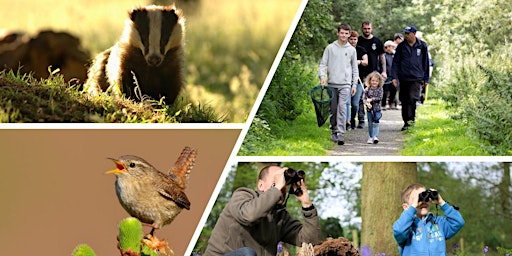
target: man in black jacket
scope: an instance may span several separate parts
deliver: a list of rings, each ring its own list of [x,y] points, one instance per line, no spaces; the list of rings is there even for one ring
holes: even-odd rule
[[[394,85],[396,85],[398,81],[400,84],[400,89],[399,98],[402,104],[402,118],[404,122],[404,125],[401,130],[404,131],[414,124],[416,108],[416,102],[418,101],[422,86],[426,87],[428,85],[430,78],[429,71],[428,48],[426,43],[416,37],[416,32],[417,30],[415,26],[407,26],[404,30],[405,40],[397,46],[393,60],[391,76]]]

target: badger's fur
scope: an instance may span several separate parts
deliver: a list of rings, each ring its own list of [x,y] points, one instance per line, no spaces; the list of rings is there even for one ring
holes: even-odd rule
[[[184,19],[179,11],[173,6],[148,6],[132,9],[129,13],[121,39],[112,47],[101,53],[97,56],[88,72],[88,79],[86,86],[88,93],[95,95],[102,91],[111,90],[113,94],[124,93],[127,97],[137,100],[143,100],[143,94],[157,100],[163,97],[167,104],[172,104],[178,95],[184,83],[184,52],[183,45],[185,28]]]

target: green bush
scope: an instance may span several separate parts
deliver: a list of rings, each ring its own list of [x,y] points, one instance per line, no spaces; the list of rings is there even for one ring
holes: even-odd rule
[[[311,65],[303,63],[299,60],[291,60],[283,59],[278,68],[269,87],[258,111],[258,115],[269,123],[271,128],[276,120],[294,120],[298,116],[304,112],[309,100],[309,91],[317,82],[317,76]]]
[[[470,132],[476,134],[478,138],[487,143],[481,145],[484,149],[494,155],[508,155],[512,154],[512,145],[509,143],[512,139],[512,112],[507,110],[512,98],[512,65],[509,60],[512,58],[512,46],[508,44],[497,49],[496,53],[486,57],[482,56],[469,56],[459,65],[455,68],[450,79],[448,79],[446,85],[440,87],[442,98],[449,103],[451,109],[454,117],[459,118],[468,123]]]

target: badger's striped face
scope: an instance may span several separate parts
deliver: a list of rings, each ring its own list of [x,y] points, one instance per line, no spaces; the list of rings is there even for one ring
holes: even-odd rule
[[[171,49],[180,46],[182,42],[184,21],[182,17],[177,14],[175,9],[171,7],[151,6],[134,9],[129,13],[130,19],[128,26],[130,30],[129,35],[129,40],[131,44],[141,49],[143,55],[149,66],[159,66],[162,62],[167,52]]]

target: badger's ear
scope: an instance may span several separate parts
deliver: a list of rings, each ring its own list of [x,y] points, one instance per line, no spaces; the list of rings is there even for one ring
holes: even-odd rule
[[[132,8],[134,9],[130,10],[128,14],[130,19],[133,21],[134,21],[141,15],[148,12],[147,11],[147,10],[143,8]]]
[[[164,9],[163,14],[163,16],[164,20],[168,21],[172,23],[176,23],[178,21],[179,15],[174,8],[170,8],[168,9]]]

